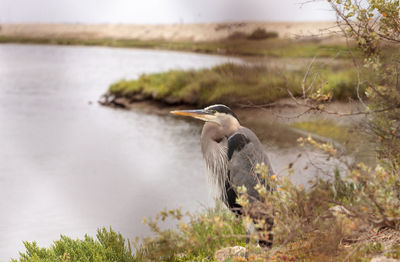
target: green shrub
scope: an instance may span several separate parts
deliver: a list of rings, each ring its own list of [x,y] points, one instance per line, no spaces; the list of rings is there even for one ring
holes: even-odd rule
[[[83,240],[79,239],[74,240],[63,235],[48,248],[40,248],[36,242],[24,242],[26,250],[18,259],[12,259],[13,262],[63,261],[68,262],[97,262],[110,261],[118,262],[141,261],[197,261],[206,258],[212,259],[214,252],[219,249],[228,246],[245,244],[245,232],[240,219],[237,218],[231,213],[220,205],[215,208],[206,210],[200,213],[184,213],[179,209],[162,211],[154,219],[144,220],[152,232],[152,237],[147,237],[142,240],[137,239],[131,243],[119,233],[104,228],[97,230],[96,239],[86,235]],[[171,228],[164,230],[160,229],[160,224],[168,219],[174,221],[177,225],[175,229]]]
[[[103,228],[97,231],[96,240],[86,234],[83,240],[79,239],[74,240],[65,236],[61,236],[59,240],[54,241],[52,245],[48,248],[40,248],[36,242],[24,242],[26,250],[25,253],[20,253],[20,258],[11,260],[14,262],[38,262],[47,261],[51,262],[56,261],[75,262],[101,262],[105,261],[124,262],[137,261],[132,251],[129,241],[125,240],[120,233],[117,233],[110,228],[110,230]]]

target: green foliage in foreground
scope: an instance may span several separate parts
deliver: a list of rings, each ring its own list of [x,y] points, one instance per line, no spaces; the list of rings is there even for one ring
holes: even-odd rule
[[[14,262],[40,262],[44,261],[48,262],[59,261],[71,262],[76,261],[89,262],[96,262],[109,261],[122,262],[137,261],[133,253],[130,245],[128,241],[124,239],[120,233],[117,233],[110,228],[109,231],[104,228],[97,230],[96,240],[86,234],[83,240],[78,239],[74,240],[65,236],[61,236],[59,240],[57,240],[48,248],[40,248],[36,242],[24,242],[26,253],[20,253],[20,258],[12,260]]]
[[[153,219],[143,222],[150,227],[153,236],[131,242],[123,238],[121,234],[104,228],[98,230],[96,239],[86,235],[83,239],[74,240],[63,235],[48,248],[41,248],[34,242],[24,242],[26,253],[21,253],[19,258],[11,261],[16,262],[63,261],[67,262],[84,261],[113,261],[117,262],[140,261],[197,261],[202,259],[213,260],[213,255],[215,251],[222,247],[238,245],[244,245],[245,232],[240,219],[236,218],[233,214],[219,206],[214,209],[209,209],[201,213],[182,213],[179,209],[163,211]],[[174,220],[177,225],[176,229],[163,230],[158,226],[167,219]]]
[[[245,242],[245,231],[241,219],[236,218],[231,212],[217,205],[216,209],[209,209],[204,212],[195,214],[187,213],[183,214],[179,209],[175,210],[163,211],[154,219],[145,222],[150,228],[153,233],[154,237],[145,238],[142,243],[136,244],[136,257],[141,261],[201,261],[204,257],[208,261],[213,260],[214,251],[227,246],[234,246],[239,245],[244,246]],[[159,224],[167,219],[173,219],[178,225],[177,229],[160,230]]]
[[[301,84],[307,69],[290,71],[262,66],[252,66],[227,63],[210,69],[194,70],[173,70],[163,73],[145,74],[136,80],[121,80],[111,85],[108,92],[113,95],[130,99],[134,101],[139,100],[151,99],[171,104],[178,104],[182,103],[202,106],[215,103],[223,103],[229,105],[234,105],[246,103],[262,104],[271,102],[289,96],[288,91],[297,96],[302,94]],[[310,72],[305,84],[332,96],[336,99],[343,99],[356,96],[355,87],[357,82],[356,71],[349,69],[342,69],[331,67],[327,67]]]

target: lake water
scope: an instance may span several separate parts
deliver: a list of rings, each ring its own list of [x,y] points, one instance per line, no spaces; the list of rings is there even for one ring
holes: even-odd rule
[[[164,208],[174,208],[182,206],[184,210],[195,211],[214,204],[206,184],[204,165],[201,155],[199,141],[201,123],[181,119],[176,117],[146,114],[138,110],[126,111],[100,106],[96,102],[112,82],[124,78],[137,78],[140,74],[170,70],[207,67],[235,59],[223,57],[165,51],[95,47],[63,47],[59,46],[2,44],[0,51],[0,261],[5,261],[12,257],[17,257],[18,251],[24,251],[22,240],[37,241],[40,246],[47,246],[61,234],[74,238],[81,237],[86,233],[93,236],[99,227],[111,226],[128,238],[145,235],[149,231],[141,223],[143,217],[151,217]],[[298,148],[285,137],[281,142],[270,141],[266,144],[276,171],[282,169],[304,149]],[[298,173],[298,182],[307,179]],[[292,135],[293,142],[298,137]]]

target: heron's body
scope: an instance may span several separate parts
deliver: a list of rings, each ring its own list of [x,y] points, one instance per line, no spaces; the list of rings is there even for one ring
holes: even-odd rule
[[[216,134],[215,129],[217,124],[210,122],[206,122],[203,128],[201,139],[202,149],[203,156],[205,160],[208,173],[209,179],[216,188],[215,190],[218,197],[235,213],[241,214],[241,207],[236,202],[237,197],[236,190],[237,186],[245,186],[247,190],[248,194],[251,198],[258,198],[258,194],[254,187],[258,184],[263,184],[264,180],[256,172],[255,167],[257,163],[265,163],[269,168],[269,173],[272,174],[272,170],[267,156],[263,148],[261,143],[255,134],[248,128],[238,125],[227,132],[220,132]]]
[[[248,197],[250,203],[255,202],[260,198],[254,187],[258,184],[265,184],[265,180],[261,178],[261,174],[257,173],[256,164],[263,163],[268,166],[269,175],[273,174],[270,163],[261,143],[255,134],[249,129],[240,125],[238,118],[229,108],[223,105],[214,105],[201,110],[191,110],[173,111],[174,114],[191,116],[206,121],[203,128],[201,136],[201,148],[208,172],[209,179],[216,190],[217,195],[227,206],[231,211],[238,215],[242,215],[243,209],[236,201],[237,197],[237,188],[240,186],[246,186]],[[270,231],[273,223],[272,219],[253,215],[253,219],[267,219],[267,230]],[[272,244],[272,234],[269,234],[266,240],[260,242],[265,242],[268,247]]]

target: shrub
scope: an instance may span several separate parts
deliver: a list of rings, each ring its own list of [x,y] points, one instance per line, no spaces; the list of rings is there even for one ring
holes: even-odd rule
[[[270,38],[276,38],[278,37],[278,33],[276,32],[268,32],[263,28],[256,28],[247,38],[250,40],[262,40]]]
[[[137,261],[132,251],[129,241],[125,240],[120,233],[117,233],[110,228],[109,230],[102,228],[97,231],[96,240],[86,234],[83,240],[78,239],[74,240],[65,236],[61,236],[59,240],[54,241],[52,246],[48,248],[40,248],[36,242],[24,242],[26,253],[20,253],[20,258],[11,260],[14,262],[32,262],[47,261],[51,262],[55,261],[76,262],[90,261],[97,262],[107,261],[124,262]]]
[[[144,221],[149,226],[153,234],[153,237],[144,238],[142,242],[136,242],[136,258],[142,261],[200,261],[204,258],[212,258],[215,251],[223,247],[237,245],[244,245],[245,235],[241,220],[237,218],[231,213],[220,205],[213,209],[208,209],[204,212],[200,213],[184,213],[179,209],[162,211],[153,219]],[[167,219],[175,220],[178,225],[176,229],[161,230],[159,225]]]
[[[240,31],[234,31],[234,32],[230,34],[227,38],[229,40],[234,40],[245,39],[249,36],[245,33]]]

